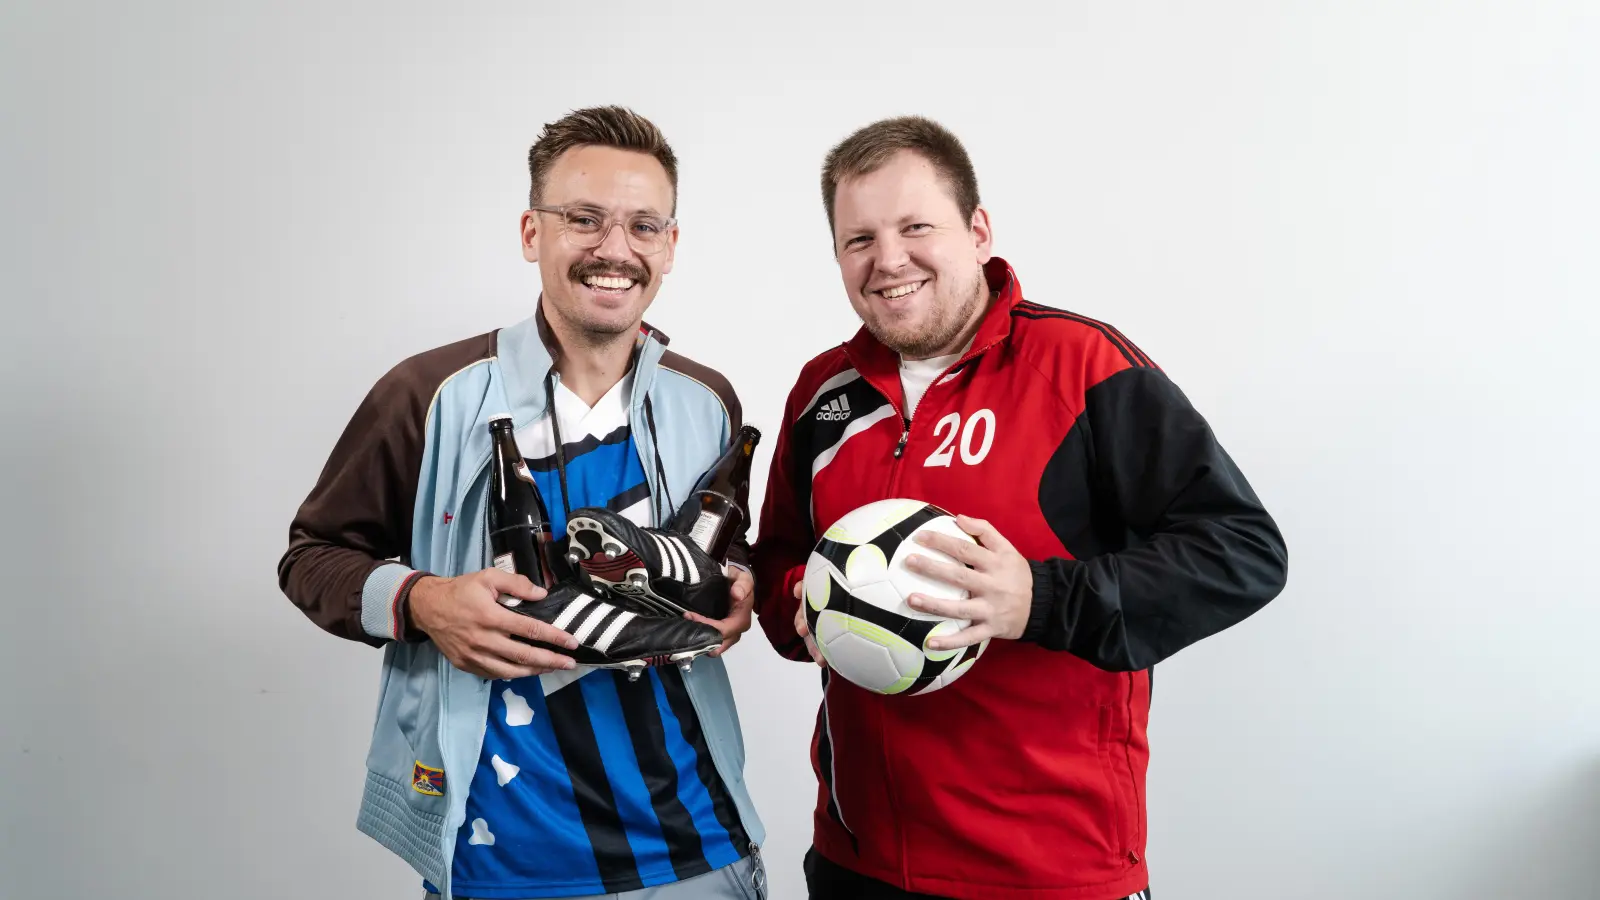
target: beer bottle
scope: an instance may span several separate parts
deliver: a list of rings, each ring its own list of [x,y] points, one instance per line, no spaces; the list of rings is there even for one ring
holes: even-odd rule
[[[548,588],[555,580],[549,549],[551,538],[549,523],[535,484],[515,440],[511,415],[497,413],[488,420],[493,449],[490,470],[490,495],[487,514],[490,545],[495,567],[510,573],[524,575],[536,586]]]
[[[730,448],[702,477],[671,523],[673,529],[686,535],[719,565],[724,563],[731,543],[740,528],[749,518],[735,498],[748,493],[753,454],[761,436],[758,429],[745,424],[736,434]]]

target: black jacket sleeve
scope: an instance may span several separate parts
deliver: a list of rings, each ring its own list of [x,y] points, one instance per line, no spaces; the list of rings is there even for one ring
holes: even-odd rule
[[[1148,668],[1191,644],[1234,625],[1264,606],[1284,588],[1288,553],[1281,534],[1244,477],[1183,393],[1156,367],[1135,367],[1113,374],[1085,392],[1084,411],[1053,456],[1041,480],[1040,500],[1046,519],[1074,559],[1057,558],[1031,563],[1034,582],[1033,608],[1022,639],[1072,653],[1107,671],[1134,671]],[[1089,502],[1075,489],[1087,484]]]

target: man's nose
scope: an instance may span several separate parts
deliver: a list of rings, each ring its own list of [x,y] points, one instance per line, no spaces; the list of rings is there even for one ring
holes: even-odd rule
[[[909,263],[909,255],[907,245],[897,236],[877,240],[874,245],[875,256],[873,262],[875,269],[884,274],[893,274],[905,268]]]
[[[596,257],[610,261],[624,261],[631,260],[634,255],[632,248],[627,239],[625,222],[613,221],[606,224],[606,231],[599,245],[594,248],[593,252]]]

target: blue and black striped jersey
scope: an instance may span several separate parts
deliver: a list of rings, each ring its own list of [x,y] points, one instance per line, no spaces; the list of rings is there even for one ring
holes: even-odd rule
[[[466,819],[458,835],[452,878],[455,894],[491,900],[614,893],[686,879],[739,860],[750,843],[713,764],[679,671],[654,667],[633,683],[620,671],[581,668],[494,683],[478,766],[469,790]],[[567,498],[564,505],[549,417],[525,427],[516,436],[545,504],[554,532],[563,533],[568,507],[605,506],[645,526],[650,523],[650,491],[626,415],[631,378],[625,378],[591,409],[562,386],[555,397],[565,458]]]

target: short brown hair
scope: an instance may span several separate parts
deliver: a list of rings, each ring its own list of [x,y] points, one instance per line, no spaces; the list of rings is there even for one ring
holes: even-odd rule
[[[946,181],[964,221],[969,224],[980,201],[975,171],[964,146],[954,134],[936,122],[922,116],[902,116],[877,121],[854,132],[830,151],[823,165],[821,183],[824,203],[831,232],[834,226],[835,196],[838,185],[844,180],[869,174],[890,161],[900,151],[911,151],[927,159]]]
[[[672,187],[673,209],[668,215],[675,215],[678,181],[677,158],[659,128],[648,119],[624,107],[611,105],[574,110],[556,122],[546,124],[543,131],[529,150],[528,159],[530,179],[529,206],[539,206],[550,170],[565,151],[584,146],[603,146],[645,153],[655,158],[665,169]]]

